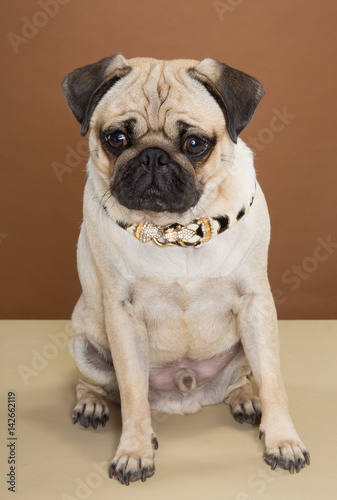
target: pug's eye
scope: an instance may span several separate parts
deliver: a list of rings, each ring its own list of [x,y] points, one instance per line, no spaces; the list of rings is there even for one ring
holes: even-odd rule
[[[203,153],[207,148],[208,147],[208,143],[204,140],[196,136],[190,136],[185,142],[183,147],[185,151],[189,154],[194,155],[199,155]]]
[[[120,149],[124,148],[127,144],[127,140],[125,134],[121,131],[115,131],[117,132],[110,133],[105,136],[105,142],[111,147],[115,149]]]

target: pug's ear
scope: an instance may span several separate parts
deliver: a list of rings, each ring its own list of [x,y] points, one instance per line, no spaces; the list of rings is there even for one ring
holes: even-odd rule
[[[81,125],[81,135],[85,135],[88,131],[92,114],[98,103],[106,92],[119,80],[125,76],[131,71],[131,67],[127,65],[125,58],[122,55],[118,54],[113,56],[104,58],[97,62],[77,69],[72,72],[65,77],[62,83],[62,89],[68,104],[75,117]]]
[[[228,134],[233,142],[237,144],[237,138],[240,133],[249,123],[257,107],[265,92],[263,86],[254,78],[245,73],[230,67],[225,64],[210,58],[202,60],[195,68],[190,68],[189,72],[191,76],[200,81],[208,91],[215,99],[224,113]]]

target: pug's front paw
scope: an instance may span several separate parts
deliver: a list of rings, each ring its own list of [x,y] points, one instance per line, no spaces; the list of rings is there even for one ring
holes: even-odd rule
[[[120,445],[114,458],[109,468],[109,474],[110,478],[115,477],[122,484],[129,486],[130,482],[138,481],[140,478],[143,483],[154,474],[155,470],[154,459],[154,452],[158,447],[158,442],[154,434],[148,446],[144,446],[144,443],[138,443],[138,446],[134,446],[132,450]],[[141,448],[144,448],[141,452]]]
[[[288,438],[276,437],[271,438],[267,431],[266,436],[266,451],[264,455],[264,459],[267,464],[270,465],[273,471],[278,466],[283,469],[288,470],[292,475],[296,470],[297,474],[301,469],[310,464],[310,454],[298,436],[294,433]],[[260,438],[266,434],[261,425],[260,432]]]

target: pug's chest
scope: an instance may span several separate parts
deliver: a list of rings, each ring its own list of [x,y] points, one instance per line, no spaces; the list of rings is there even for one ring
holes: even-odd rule
[[[238,298],[231,284],[222,278],[205,281],[194,280],[186,282],[160,283],[152,282],[142,286],[142,295],[136,293],[146,326],[150,345],[150,363],[155,365],[169,363],[185,359],[200,360],[220,356],[233,346],[239,339],[236,328],[236,311],[238,307]]]

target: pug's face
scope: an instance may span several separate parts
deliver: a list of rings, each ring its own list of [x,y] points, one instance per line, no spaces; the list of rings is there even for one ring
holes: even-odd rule
[[[264,92],[261,84],[248,75],[211,59],[202,61],[188,60],[162,61],[150,58],[137,58],[126,60],[122,56],[117,55],[76,70],[64,79],[63,89],[69,105],[82,127],[82,135],[86,133],[91,125],[90,148],[93,164],[102,177],[109,180],[109,188],[112,195],[119,204],[130,210],[145,213],[167,213],[184,214],[196,205],[210,180],[220,174],[224,167],[221,157],[226,148],[230,150],[236,142],[238,134],[249,122]]]

